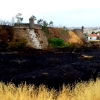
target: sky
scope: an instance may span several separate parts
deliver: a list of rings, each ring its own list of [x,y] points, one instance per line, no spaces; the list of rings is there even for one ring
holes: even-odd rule
[[[80,26],[89,27],[100,27],[100,0],[0,0],[0,20],[7,20],[9,21],[13,18],[11,17],[15,17],[16,14],[17,16],[17,13],[21,13],[23,18],[23,22],[26,23],[30,22],[29,21],[29,17],[33,16],[32,15],[36,16],[37,20],[41,18],[47,21],[48,22],[53,21],[54,26],[63,27],[63,26],[70,27],[82,27]],[[16,17],[15,19],[16,22]]]

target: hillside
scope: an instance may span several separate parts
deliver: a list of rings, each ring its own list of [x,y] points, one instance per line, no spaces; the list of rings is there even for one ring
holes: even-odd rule
[[[74,33],[75,32],[68,30],[70,31],[66,30],[65,30],[61,28],[48,28],[49,33],[49,37],[47,38],[59,38],[63,40],[64,40],[65,43],[71,42],[69,43],[73,44],[83,44],[83,42],[79,36]]]
[[[49,27],[45,30],[39,29],[33,29],[34,33],[35,32],[37,40],[38,40],[41,46],[41,49],[47,49],[49,44],[48,41],[50,38],[59,38],[63,40],[65,44],[69,42],[72,44],[81,44],[79,45],[83,44],[83,42],[78,35],[77,35],[72,31],[66,30],[62,28],[59,28]],[[23,37],[27,39],[28,43],[27,45],[32,47],[35,48],[34,42],[31,40],[35,38],[32,38],[31,34],[29,34],[29,30],[27,28],[26,30],[20,29],[21,30],[17,29],[14,29],[14,37],[17,38],[15,37],[19,38]]]
[[[73,44],[83,44],[83,42],[73,31],[69,31],[69,37],[68,42],[72,43]]]
[[[39,42],[41,46],[41,49],[46,49],[48,47],[48,43],[47,38],[43,31],[39,29],[30,29],[32,30],[26,29],[14,29],[14,38],[25,38],[27,41],[27,46],[34,48],[36,48],[35,45],[34,41],[33,40],[37,39]],[[35,34],[35,38],[31,33],[30,35],[30,31],[34,32]]]
[[[42,49],[47,49],[48,47],[48,39],[53,38],[58,38],[62,39],[65,43],[65,44],[69,42],[72,44],[83,44],[83,42],[81,38],[72,31],[63,29],[64,28],[60,28],[48,27],[46,33],[44,30],[40,29],[33,29],[33,30],[36,35],[34,39],[33,37],[30,33],[29,31],[31,30],[23,27],[21,28],[15,28],[10,26],[4,25],[6,26],[0,26],[0,40],[1,48],[4,47],[6,48],[10,41],[12,41],[12,39],[16,39],[17,37],[17,39],[21,38],[25,38],[27,41],[27,45],[33,48],[35,48],[35,44],[33,40],[36,39],[38,40],[36,41],[39,41],[41,48]]]

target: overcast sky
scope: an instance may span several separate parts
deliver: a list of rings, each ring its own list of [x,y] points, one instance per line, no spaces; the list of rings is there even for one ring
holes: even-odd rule
[[[32,15],[36,16],[38,20],[39,19],[41,18],[47,21],[48,22],[53,20],[54,26],[58,26],[75,27],[79,27],[83,26],[87,27],[96,26],[100,27],[100,0],[0,0],[0,19],[5,20],[9,20],[13,17],[18,13],[22,13],[22,17],[24,18],[23,22],[29,22],[29,17]]]

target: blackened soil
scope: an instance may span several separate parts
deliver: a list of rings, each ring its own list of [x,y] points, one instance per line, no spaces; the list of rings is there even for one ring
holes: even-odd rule
[[[33,84],[37,85],[44,84],[49,86],[47,87],[53,87],[57,88],[61,86],[64,82],[66,84],[76,82],[83,80],[83,81],[87,81],[92,78],[93,78],[95,82],[97,76],[98,77],[99,77],[100,69],[100,50],[98,49],[92,49],[94,50],[90,50],[71,53],[59,51],[48,51],[36,50],[32,53],[23,53],[11,52],[13,53],[5,52],[1,52],[0,55],[0,81],[7,82],[12,82],[16,84],[16,85],[26,81],[29,84]],[[84,58],[83,55],[93,56],[93,58]]]

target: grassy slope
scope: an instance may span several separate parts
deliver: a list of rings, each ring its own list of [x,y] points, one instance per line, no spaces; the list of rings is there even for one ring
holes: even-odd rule
[[[58,28],[48,28],[49,32],[49,39],[50,37],[53,38],[59,38],[63,40],[64,40],[65,43],[69,42],[73,44],[73,43],[76,44],[83,44],[82,40],[72,31],[65,31],[64,29]]]
[[[73,44],[83,44],[82,40],[72,31],[69,31],[69,37],[68,42],[72,43]]]
[[[64,86],[63,84],[63,89],[59,91],[57,91],[53,89],[49,89],[43,85],[38,86],[40,87],[36,87],[33,85],[34,86],[30,85],[22,84],[17,87],[15,87],[15,85],[11,83],[10,83],[7,85],[5,85],[5,84],[1,82],[0,85],[0,99],[3,100],[100,100],[100,80],[98,79],[95,83],[92,81],[88,82],[84,82],[76,84],[75,89],[74,87],[71,91],[69,86]]]

